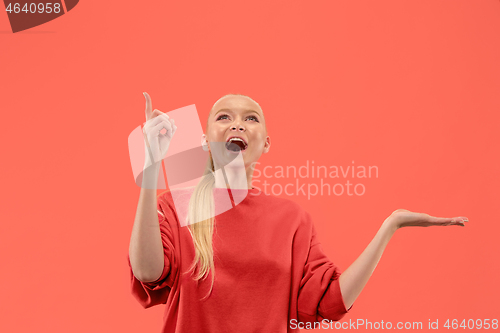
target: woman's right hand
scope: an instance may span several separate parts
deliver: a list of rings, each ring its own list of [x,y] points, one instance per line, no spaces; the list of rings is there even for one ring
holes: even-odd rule
[[[172,138],[176,131],[177,127],[174,123],[174,120],[169,118],[169,116],[157,109],[153,110],[150,96],[145,91],[144,95],[146,100],[146,107],[145,111],[146,117],[146,121],[144,124],[143,131],[146,147],[146,160],[145,167],[146,167],[154,163],[160,162],[166,155]],[[160,133],[165,127],[166,133],[164,134]]]

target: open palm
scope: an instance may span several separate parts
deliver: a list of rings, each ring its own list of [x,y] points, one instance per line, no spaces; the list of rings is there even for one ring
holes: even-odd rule
[[[394,224],[398,228],[413,226],[423,227],[436,226],[442,226],[457,225],[464,226],[466,221],[468,223],[468,218],[463,216],[450,218],[436,217],[423,213],[412,212],[408,210],[402,209],[397,209],[386,219]]]

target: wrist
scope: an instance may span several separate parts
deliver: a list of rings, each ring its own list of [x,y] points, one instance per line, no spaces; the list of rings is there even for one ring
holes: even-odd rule
[[[158,185],[159,173],[161,169],[161,162],[157,163],[148,165],[150,166],[145,166],[143,170],[142,177],[142,187],[148,189],[157,189]]]
[[[154,161],[150,155],[146,154],[145,160],[144,161],[144,165],[143,169],[144,171],[148,169],[157,168],[157,169],[161,168],[161,164],[162,160],[156,161]]]
[[[395,233],[400,227],[397,223],[396,219],[395,221],[390,215],[383,223],[383,226],[389,230],[393,233]]]

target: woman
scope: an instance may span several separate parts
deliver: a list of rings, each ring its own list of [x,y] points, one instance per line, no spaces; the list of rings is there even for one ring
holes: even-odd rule
[[[293,201],[261,193],[252,186],[253,167],[262,154],[269,151],[271,143],[267,130],[263,112],[259,104],[246,95],[229,94],[216,101],[209,114],[205,133],[201,139],[202,148],[210,153],[204,176],[194,188],[178,189],[163,193],[157,197],[154,187],[142,186],[131,238],[128,258],[131,271],[132,292],[144,308],[166,303],[163,332],[297,332],[298,328],[328,320],[338,321],[348,312],[366,284],[392,235],[400,228],[411,226],[433,226],[464,225],[465,217],[439,218],[398,208],[385,220],[376,235],[357,260],[342,273],[324,254],[310,215]],[[145,93],[147,121],[144,130],[146,145],[149,151],[143,176],[143,183],[156,184],[161,161],[177,128],[173,119],[158,110],[153,111],[149,95]],[[182,210],[172,198],[189,195],[186,208],[188,221],[179,218],[178,210]],[[218,214],[229,196],[233,208]],[[164,135],[159,132],[164,128],[168,131]]]

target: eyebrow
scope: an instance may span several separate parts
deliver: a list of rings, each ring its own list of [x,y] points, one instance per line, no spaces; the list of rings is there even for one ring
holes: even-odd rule
[[[217,111],[214,115],[214,118],[218,113],[223,112],[234,112],[230,109],[221,109]],[[244,110],[245,113],[254,113],[260,116],[260,115],[257,111],[253,110]]]

